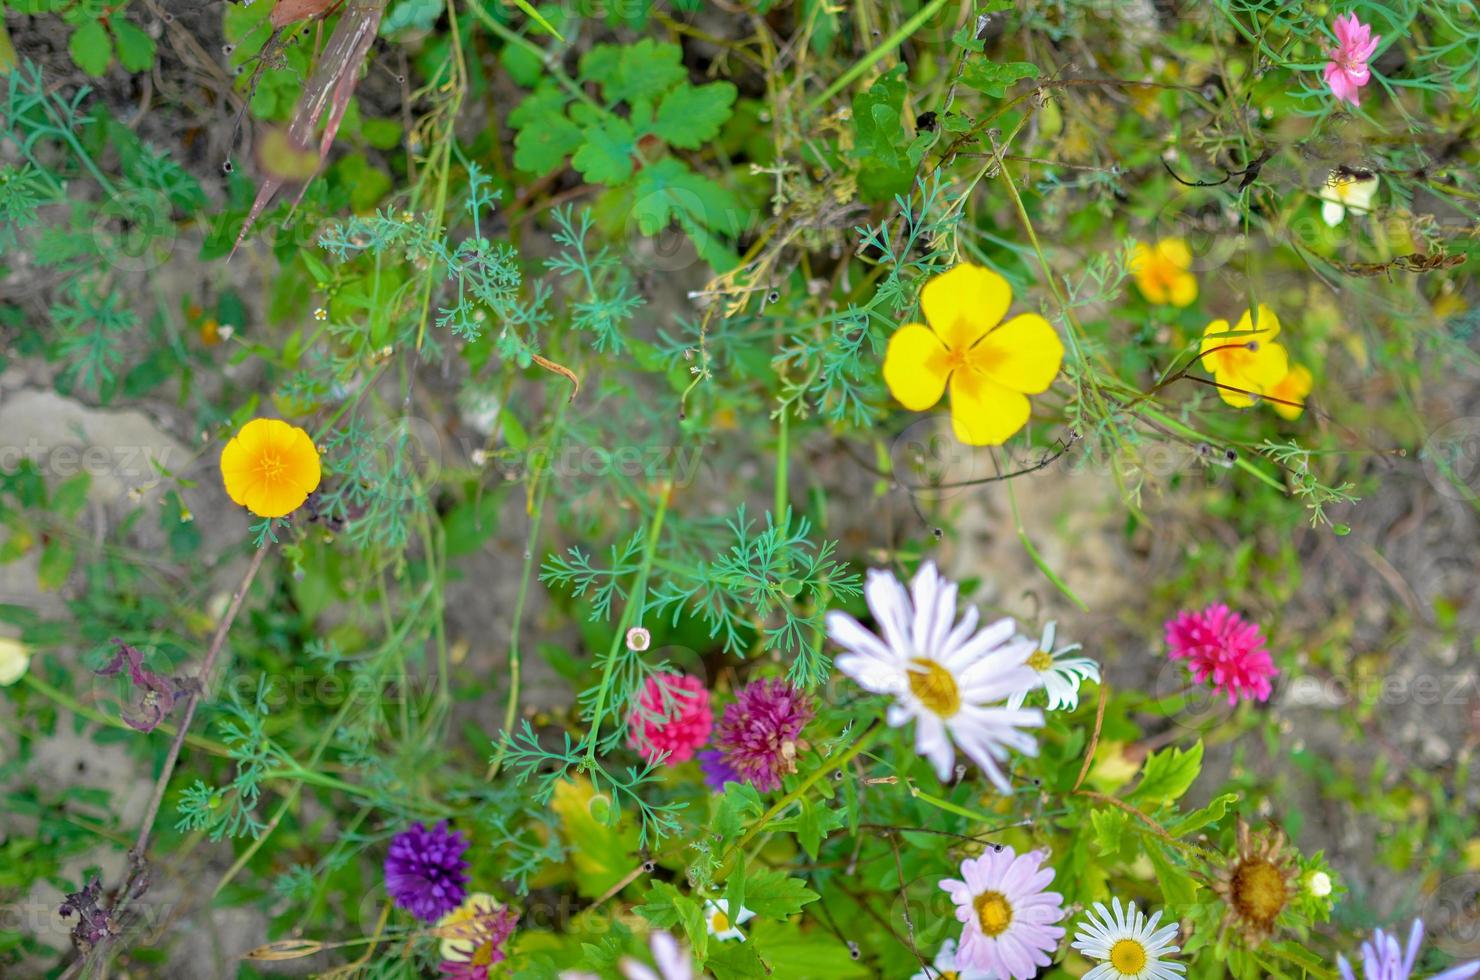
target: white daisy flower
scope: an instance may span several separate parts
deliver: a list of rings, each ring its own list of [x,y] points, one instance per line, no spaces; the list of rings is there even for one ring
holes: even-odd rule
[[[1118,898],[1112,898],[1113,914],[1101,903],[1095,903],[1094,909],[1076,931],[1075,938],[1071,945],[1088,958],[1102,962],[1085,974],[1082,980],[1175,980],[1186,971],[1186,966],[1168,959],[1180,948],[1169,944],[1179,930],[1175,923],[1156,929],[1162,913],[1157,912],[1148,919],[1131,902],[1124,910]]]
[[[909,980],[997,980],[996,975],[990,971],[958,966],[956,955],[957,944],[956,940],[947,938],[942,944],[931,965],[931,970],[922,970],[914,974]]]
[[[1322,203],[1322,218],[1328,226],[1333,227],[1341,223],[1347,210],[1360,214],[1370,211],[1372,201],[1378,189],[1379,180],[1376,174],[1366,171],[1356,171],[1352,172],[1332,170],[1319,193]]]
[[[754,912],[742,906],[740,912],[732,920],[729,914],[729,905],[727,899],[705,901],[705,919],[709,934],[720,941],[734,939],[745,940],[745,936],[738,927],[755,916]]]
[[[1038,675],[1025,663],[1036,648],[1031,641],[1014,639],[1014,621],[1004,618],[978,631],[978,612],[969,606],[960,622],[956,622],[957,584],[941,578],[933,562],[923,563],[912,580],[912,596],[891,572],[874,569],[869,571],[865,588],[866,601],[883,637],[873,634],[844,612],[832,611],[825,617],[830,638],[848,652],[836,658],[836,667],[868,691],[894,697],[885,719],[892,728],[915,722],[915,750],[931,761],[941,781],[952,778],[956,745],[977,764],[1003,793],[1010,792],[1010,785],[1000,766],[1012,748],[1026,755],[1037,755],[1036,739],[1021,729],[1043,725],[1043,714],[1037,709],[1008,708],[998,704],[1016,691],[1034,685]]]
[[[1049,710],[1076,710],[1078,703],[1078,689],[1083,680],[1100,681],[1099,666],[1091,658],[1069,656],[1082,648],[1077,642],[1055,650],[1056,622],[1048,622],[1034,651],[1027,661],[1027,665],[1037,672],[1037,681],[1029,688],[1015,693],[1006,701],[1009,708],[1019,708],[1032,689],[1042,686],[1046,690]]]
[[[629,957],[624,957],[619,966],[624,976],[630,980],[693,980],[695,973],[691,957],[670,934],[664,931],[654,931],[650,938],[650,949],[657,967],[656,971]]]

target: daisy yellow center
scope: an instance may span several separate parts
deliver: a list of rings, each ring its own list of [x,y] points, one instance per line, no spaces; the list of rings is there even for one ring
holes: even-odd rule
[[[1132,939],[1121,939],[1114,944],[1110,951],[1110,963],[1119,972],[1124,975],[1138,975],[1145,967],[1148,959],[1145,948],[1140,942]]]
[[[1026,662],[1028,666],[1036,671],[1041,672],[1048,670],[1052,665],[1052,654],[1040,649],[1035,651]]]
[[[715,932],[723,932],[729,929],[730,925],[727,915],[723,911],[714,913],[711,921]]]
[[[982,930],[987,937],[995,937],[1005,931],[1011,924],[1013,917],[1012,907],[1002,893],[994,891],[985,891],[974,900],[974,905]]]
[[[1267,861],[1257,859],[1242,863],[1235,872],[1232,879],[1231,891],[1234,904],[1238,912],[1247,919],[1259,923],[1272,923],[1287,903],[1287,890],[1284,876],[1279,869]]]
[[[908,671],[908,681],[911,692],[934,714],[942,718],[952,717],[959,711],[961,703],[958,686],[949,670],[933,660],[916,658],[911,661],[911,666],[920,669]]]

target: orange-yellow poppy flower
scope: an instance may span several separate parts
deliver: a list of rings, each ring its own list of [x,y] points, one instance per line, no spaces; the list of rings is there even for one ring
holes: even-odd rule
[[[1265,393],[1272,399],[1281,400],[1268,402],[1279,415],[1288,420],[1298,419],[1303,411],[1303,405],[1312,387],[1312,373],[1303,365],[1296,365],[1291,367],[1284,377]]]
[[[1130,269],[1140,292],[1151,303],[1186,307],[1196,299],[1198,292],[1197,280],[1189,271],[1192,259],[1188,244],[1182,238],[1168,238],[1151,245],[1137,243],[1134,248]]]
[[[285,516],[303,504],[309,494],[318,487],[321,477],[320,456],[309,435],[302,429],[276,419],[254,419],[246,424],[226,446],[221,455],[221,471],[226,491],[232,500],[258,516],[268,518]]]
[[[1044,392],[1058,374],[1065,349],[1050,324],[1038,314],[1022,314],[1001,323],[1012,301],[1011,287],[1001,275],[985,267],[963,263],[929,280],[921,291],[921,304],[927,324],[911,323],[901,326],[890,339],[883,366],[884,379],[894,397],[909,410],[924,411],[936,405],[949,384],[953,431],[962,442],[973,445],[1000,445],[1026,424],[1030,408],[1026,395]]]
[[[1219,394],[1227,404],[1243,408],[1255,403],[1255,398],[1247,393],[1264,394],[1283,379],[1289,370],[1288,356],[1284,347],[1273,340],[1280,332],[1280,321],[1266,305],[1259,304],[1256,322],[1246,310],[1236,327],[1230,328],[1226,320],[1216,320],[1208,324],[1201,341],[1200,353],[1203,366],[1212,372],[1219,386]]]

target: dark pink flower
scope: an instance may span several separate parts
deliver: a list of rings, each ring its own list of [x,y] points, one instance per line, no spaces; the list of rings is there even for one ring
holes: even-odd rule
[[[1240,699],[1267,700],[1271,692],[1271,679],[1277,671],[1267,650],[1259,626],[1248,622],[1219,602],[1199,612],[1183,611],[1165,624],[1165,633],[1170,655],[1173,659],[1188,659],[1190,672],[1199,684],[1211,678],[1215,687],[1226,693],[1231,705]]]
[[[675,765],[688,760],[708,740],[713,723],[708,692],[699,678],[686,675],[662,674],[648,677],[638,698],[638,705],[629,718],[628,741],[648,763],[654,762],[666,754],[665,764]]]
[[[1370,81],[1371,74],[1368,64],[1381,39],[1381,35],[1372,35],[1370,25],[1362,24],[1354,12],[1335,19],[1333,26],[1338,46],[1326,50],[1327,57],[1331,59],[1324,69],[1324,77],[1336,98],[1360,105],[1360,89]]]
[[[736,702],[725,707],[715,740],[729,769],[741,780],[748,781],[763,793],[780,788],[782,774],[795,771],[795,763],[801,731],[814,715],[812,699],[782,679],[763,679],[750,684],[738,691]]]

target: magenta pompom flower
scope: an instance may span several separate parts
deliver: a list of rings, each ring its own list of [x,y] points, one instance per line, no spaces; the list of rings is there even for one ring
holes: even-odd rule
[[[758,791],[767,792],[780,788],[782,774],[796,771],[795,761],[798,749],[806,746],[799,739],[802,730],[815,714],[812,699],[784,680],[773,678],[754,681],[738,691],[735,702],[725,707],[715,738],[724,762],[739,779],[750,782]]]
[[[1019,855],[1010,847],[992,845],[977,859],[967,858],[961,865],[962,880],[944,879],[939,884],[954,902],[956,918],[964,924],[954,959],[958,970],[974,969],[988,971],[1004,980],[1023,980],[1036,976],[1040,967],[1047,966],[1065,930],[1054,924],[1064,917],[1061,894],[1044,890],[1056,875],[1052,868],[1042,867],[1048,852],[1039,850]]]
[[[1247,622],[1219,602],[1199,612],[1183,611],[1165,624],[1165,636],[1172,659],[1186,659],[1195,682],[1202,683],[1210,678],[1216,688],[1226,693],[1230,704],[1234,704],[1240,699],[1267,700],[1271,692],[1271,679],[1277,671],[1267,650],[1259,625]]]
[[[1381,40],[1381,35],[1373,35],[1370,25],[1362,24],[1353,12],[1335,19],[1333,26],[1338,45],[1325,51],[1330,60],[1324,70],[1324,76],[1334,96],[1355,106],[1360,104],[1360,89],[1370,81],[1371,74],[1368,63]]]
[[[461,905],[466,895],[468,862],[462,856],[470,844],[459,831],[449,830],[446,820],[429,829],[419,822],[393,837],[384,862],[385,885],[396,905],[425,922],[432,923]]]
[[[688,760],[708,740],[713,724],[708,692],[699,678],[686,675],[663,674],[649,676],[638,697],[638,706],[630,715],[628,743],[648,762],[656,762],[666,754],[666,765],[675,765]]]

